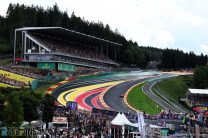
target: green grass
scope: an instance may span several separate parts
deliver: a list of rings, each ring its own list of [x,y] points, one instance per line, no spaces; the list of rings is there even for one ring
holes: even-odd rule
[[[185,94],[186,94],[188,88],[190,87],[192,79],[191,76],[181,76],[177,77],[164,80],[156,84],[155,87],[160,90],[161,93],[163,93],[174,100],[174,101],[178,101],[180,97],[181,98],[185,98]]]
[[[162,108],[155,102],[145,94],[142,90],[142,87],[146,84],[144,83],[141,84],[133,88],[128,95],[127,100],[128,103],[133,107],[141,111],[143,111],[148,114],[156,114],[160,112]]]
[[[9,64],[13,63],[13,59],[9,58],[10,59],[1,59],[0,61],[0,65],[5,65],[3,66],[7,65],[11,65]]]
[[[38,93],[42,95],[43,96],[44,96],[46,91],[49,87],[53,85],[54,84],[45,84],[40,86],[35,90],[33,91],[36,93]]]

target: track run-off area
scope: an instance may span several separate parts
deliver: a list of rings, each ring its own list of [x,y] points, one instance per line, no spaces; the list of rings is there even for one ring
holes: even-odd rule
[[[64,84],[60,86],[51,93],[57,101],[61,104],[65,106],[68,101],[73,101],[78,103],[78,107],[79,109],[91,111],[93,108],[127,113],[127,112],[135,114],[136,112],[130,108],[124,103],[124,99],[122,96],[133,86],[137,84],[142,82],[146,82],[142,89],[144,93],[164,109],[169,109],[173,112],[180,113],[186,112],[181,108],[170,101],[168,101],[160,96],[159,96],[154,93],[152,88],[157,82],[167,78],[175,76],[175,75],[169,73],[165,73],[157,71],[137,71],[139,72],[119,73],[114,73],[114,75],[107,76],[103,75],[103,77],[96,78],[92,79],[86,79],[69,82]]]

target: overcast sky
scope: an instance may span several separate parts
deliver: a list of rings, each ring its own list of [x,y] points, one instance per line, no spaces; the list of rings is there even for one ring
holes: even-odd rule
[[[42,6],[45,8],[50,7],[57,3],[60,9],[63,11],[68,10],[69,17],[74,10],[76,16],[84,17],[84,18],[90,21],[101,21],[105,24],[109,24],[113,30],[118,29],[120,33],[124,35],[127,39],[131,39],[139,44],[139,45],[159,47],[162,48],[178,48],[183,50],[187,52],[189,51],[193,51],[198,54],[203,53],[208,55],[208,10],[207,8],[208,4],[208,0],[101,0],[34,0],[0,0],[0,14],[5,16],[9,3],[17,3],[29,5],[37,5]]]

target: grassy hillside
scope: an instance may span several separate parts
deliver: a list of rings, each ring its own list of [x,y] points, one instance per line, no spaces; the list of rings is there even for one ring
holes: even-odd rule
[[[46,91],[49,87],[53,85],[54,84],[45,84],[40,86],[35,90],[33,91],[36,93],[41,94],[41,96],[44,96]]]
[[[127,98],[128,103],[133,107],[141,111],[144,111],[149,114],[156,114],[160,112],[161,111],[161,107],[146,95],[142,90],[142,88],[145,84],[146,83],[142,83],[142,84],[135,87],[131,90]]]
[[[160,92],[166,96],[170,97],[171,98],[175,101],[178,101],[178,98],[185,98],[185,96],[187,89],[191,87],[192,80],[192,76],[180,76],[178,77],[172,78],[164,80],[159,83],[156,84],[155,87],[156,88],[160,90]]]

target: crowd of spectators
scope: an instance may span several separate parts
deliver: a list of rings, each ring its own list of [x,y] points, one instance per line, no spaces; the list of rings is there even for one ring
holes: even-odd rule
[[[27,86],[30,85],[23,82],[8,78],[6,75],[0,74],[0,82],[14,86],[18,86],[23,87],[23,86]]]
[[[52,53],[57,53],[65,55],[67,54],[73,56],[81,58],[86,58],[91,60],[100,61],[104,61],[114,63],[112,60],[97,50],[94,50],[97,48],[92,48],[92,46],[86,46],[82,44],[70,41],[62,40],[61,39],[43,36],[42,36],[39,34],[30,34],[33,38],[43,45],[47,47],[51,50]],[[33,50],[36,51],[37,53],[37,50]]]
[[[208,97],[197,95],[189,95],[187,96],[188,100],[189,102],[190,100],[191,105],[194,107],[208,105]]]
[[[74,59],[66,57],[54,56],[51,58],[51,60],[56,61],[62,61],[71,63],[83,65],[87,65],[93,67],[93,66],[103,68],[110,68],[110,65],[105,64],[100,62],[86,61],[88,60],[76,59],[74,57]]]
[[[41,61],[39,60],[48,61],[58,61],[67,62],[69,63],[78,65],[83,66],[95,67],[98,68],[98,67],[101,68],[108,69],[112,67],[112,64],[105,63],[103,62],[99,62],[88,60],[86,60],[78,58],[67,57],[61,56],[52,56],[52,57],[47,59],[45,58],[46,59],[41,59],[37,56],[35,57],[34,55],[33,58],[29,58],[25,60],[32,61]]]
[[[37,79],[36,78],[41,74],[37,74],[30,70],[31,69],[24,68],[20,68],[8,66],[0,66],[0,70],[3,70],[17,74],[31,78]]]
[[[93,109],[92,112],[66,110],[66,108],[62,107],[55,109],[54,116],[59,117],[67,117],[69,125],[69,127],[68,128],[64,127],[60,127],[54,126],[48,129],[43,130],[42,132],[38,132],[37,134],[43,135],[51,137],[57,137],[82,138],[86,137],[87,138],[91,138],[110,137],[114,137],[112,132],[110,132],[111,127],[110,123],[117,114],[118,112],[103,110],[97,109]],[[184,129],[181,128],[188,137],[188,131],[192,132],[190,133],[195,133],[195,128],[197,123],[200,127],[200,131],[207,128],[208,126],[208,116],[201,112],[187,113],[185,115],[181,115],[169,112],[169,110],[164,110],[159,114],[157,115],[159,120],[160,119],[179,119],[184,121],[185,125],[184,124]],[[127,113],[126,112],[126,117],[133,122],[137,122],[137,116]],[[149,118],[147,114],[146,113],[145,115],[145,119],[152,119],[153,115],[149,115]],[[118,135],[118,131],[117,134],[115,135]],[[175,117],[173,116],[176,115]]]
[[[194,112],[190,113],[190,112],[185,114],[184,118],[183,116],[183,121],[185,128],[186,131],[189,132],[190,137],[191,136],[195,136],[193,135],[200,137],[207,137],[208,135],[208,117],[206,113],[208,111],[201,111],[199,112]]]
[[[89,112],[79,111],[71,111],[61,107],[62,108],[57,108],[54,113],[54,116],[59,117],[67,117],[69,125],[69,129],[68,130],[63,127],[64,128],[53,126],[53,127],[49,129],[44,131],[44,134],[53,137],[60,137],[81,138],[85,137],[92,138],[100,138],[101,136],[108,137],[110,136],[109,128],[110,130],[110,121],[116,116],[112,116],[108,114],[98,113]]]
[[[201,126],[202,127],[208,127],[208,116],[206,114],[206,110],[205,112],[203,111],[199,111],[201,112],[186,113],[183,119],[184,123],[189,127],[195,127],[195,124],[197,124]]]
[[[73,138],[76,137],[80,138],[84,137],[93,138],[99,138],[102,136],[101,135],[105,137],[113,137],[111,136],[115,135],[110,132],[111,126],[110,122],[114,119],[118,112],[105,110],[95,109],[92,110],[92,112],[76,111],[67,110],[67,109],[63,107],[59,107],[55,110],[54,115],[56,117],[67,117],[69,125],[68,129],[67,129],[63,127],[54,127],[54,126],[48,130],[44,132],[53,137],[55,137],[60,136]],[[172,120],[173,119],[182,120],[184,116],[180,114],[172,113],[168,110],[163,110],[161,113],[155,116],[153,115],[144,114],[144,118],[152,120],[152,119],[156,120],[157,119],[168,119]],[[126,117],[133,123],[137,123],[137,116],[129,113],[125,113]]]
[[[169,110],[166,109],[162,110],[159,114],[155,115],[151,115],[147,114],[144,113],[144,118],[147,119],[153,120],[162,119],[169,119],[173,120],[174,119],[178,120],[182,120],[184,115],[182,114],[177,113],[173,113]]]
[[[72,74],[75,78],[77,76],[84,75],[93,74],[97,72],[101,72],[101,70],[97,69],[84,68],[82,69],[79,68],[74,72]]]

